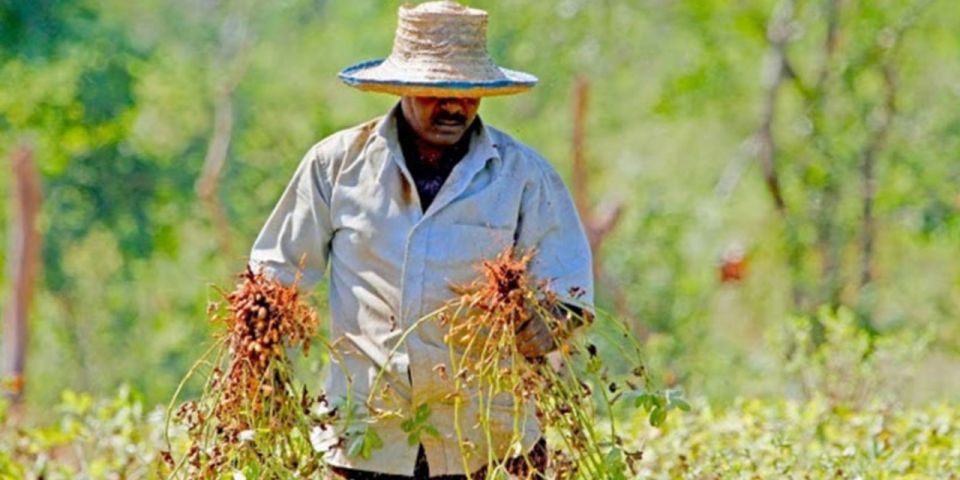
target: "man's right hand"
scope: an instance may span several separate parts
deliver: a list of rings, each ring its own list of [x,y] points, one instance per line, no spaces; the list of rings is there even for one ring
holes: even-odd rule
[[[539,313],[532,312],[530,318],[516,329],[516,340],[518,351],[528,359],[535,359],[543,356],[557,348],[553,335],[547,323]]]

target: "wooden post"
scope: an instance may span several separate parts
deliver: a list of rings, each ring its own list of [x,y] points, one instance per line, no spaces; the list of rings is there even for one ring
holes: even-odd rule
[[[600,248],[603,242],[620,220],[623,205],[620,201],[606,202],[607,206],[599,214],[590,206],[589,175],[585,139],[586,123],[589,95],[589,82],[585,76],[579,76],[576,81],[573,100],[572,159],[572,171],[571,194],[583,224],[591,250],[594,280],[598,284],[602,282],[611,295],[618,313],[633,326],[640,337],[645,338],[647,334],[641,323],[631,318],[627,306],[627,295],[616,281],[606,281],[600,262]]]
[[[574,113],[572,139],[572,197],[584,225],[593,256],[594,275],[598,280],[601,275],[599,259],[599,250],[602,243],[618,222],[622,211],[622,206],[621,202],[616,202],[599,214],[590,206],[589,181],[589,170],[585,150],[585,127],[589,95],[589,81],[581,75],[577,80],[574,93]]]
[[[4,316],[4,333],[3,337],[4,355],[2,378],[7,385],[5,394],[15,404],[21,402],[25,384],[24,372],[28,337],[28,319],[35,286],[34,282],[38,272],[40,253],[40,237],[37,227],[37,218],[42,200],[39,179],[33,161],[33,152],[29,147],[21,146],[13,154],[11,160],[13,187],[12,213],[10,217],[10,237],[7,259],[7,277],[11,283],[10,296]]]

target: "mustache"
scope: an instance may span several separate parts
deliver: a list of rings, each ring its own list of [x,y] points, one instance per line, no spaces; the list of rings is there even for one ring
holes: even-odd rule
[[[462,114],[456,113],[449,113],[443,112],[437,114],[434,118],[432,122],[433,124],[444,123],[454,123],[462,125],[466,123],[466,116]]]

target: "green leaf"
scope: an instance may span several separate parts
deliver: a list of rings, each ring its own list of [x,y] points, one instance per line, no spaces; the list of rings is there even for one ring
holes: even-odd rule
[[[666,409],[658,406],[652,410],[650,414],[649,421],[651,426],[657,427],[661,426],[664,422],[666,418]]]
[[[417,424],[421,424],[429,418],[431,411],[427,404],[421,404],[418,408],[415,415],[415,421]]]
[[[383,441],[379,436],[374,429],[368,429],[367,436],[373,448],[383,448]]]
[[[365,435],[361,454],[362,458],[366,459],[370,458],[372,451],[383,447],[383,442],[374,429],[368,428]]]
[[[604,460],[606,474],[606,478],[610,480],[626,480],[624,473],[626,466],[624,462],[623,454],[620,448],[614,447],[605,455]]]
[[[635,404],[636,407],[640,407],[648,411],[652,410],[656,405],[656,399],[655,395],[648,393],[643,393],[636,399]]]
[[[606,454],[604,462],[609,465],[615,465],[621,461],[622,457],[622,453],[620,449],[615,447],[613,448]]]
[[[350,457],[362,457],[363,452],[364,448],[364,443],[365,436],[354,436],[350,441],[348,445],[347,456]]]

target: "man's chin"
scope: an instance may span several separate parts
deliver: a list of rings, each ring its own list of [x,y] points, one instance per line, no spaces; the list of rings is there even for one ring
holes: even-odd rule
[[[430,136],[430,142],[439,146],[451,146],[460,141],[466,129],[462,127],[451,128],[447,127],[436,127]]]

